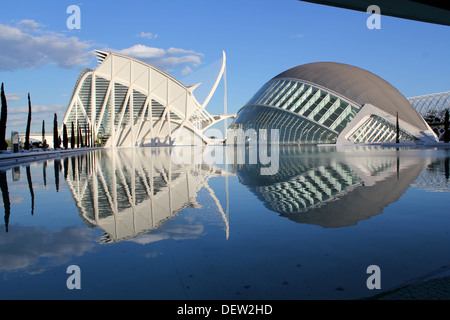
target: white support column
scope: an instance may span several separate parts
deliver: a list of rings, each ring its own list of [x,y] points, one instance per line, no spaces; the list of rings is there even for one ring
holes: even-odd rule
[[[133,63],[134,62],[130,61],[130,72],[129,70],[130,75],[129,82],[131,94],[130,97],[130,101],[129,106],[130,104],[130,111],[129,109],[130,115],[131,137],[131,146],[135,147],[135,142],[134,123],[134,92],[133,87],[132,68]]]
[[[108,86],[104,101],[102,107],[98,121],[96,125],[95,126],[95,132],[97,133],[99,131],[101,123],[103,119],[108,102],[110,97],[113,83],[111,80]]]
[[[115,128],[115,110],[116,106],[115,99],[115,91],[114,62],[114,56],[111,56],[111,80],[110,80],[112,85],[111,96],[112,97],[111,102],[111,111],[110,109],[111,115],[111,134],[110,138],[109,138],[112,143],[111,144],[114,148],[115,146],[115,135],[116,137]]]
[[[92,73],[91,84],[91,104],[90,121],[93,126],[95,124],[96,106],[96,73],[94,72]]]
[[[166,100],[168,105],[167,106],[168,111],[167,113],[167,117],[169,137],[169,145],[172,138],[172,130],[171,125],[170,112],[171,106],[169,103],[169,99],[170,97],[169,92],[170,94],[169,89],[170,83],[168,77],[167,80],[167,85]]]
[[[227,110],[227,85],[226,66],[226,62],[224,62],[224,71],[223,75],[224,83],[224,113],[225,117],[228,113]],[[228,123],[228,119],[226,118],[222,121],[224,121],[224,137],[226,143],[227,135]],[[224,60],[225,58],[225,52],[224,54]]]
[[[121,112],[117,126],[116,131],[119,131],[122,124],[123,119],[126,109],[126,107],[130,100],[130,93],[132,89],[133,88],[129,87],[121,109]],[[114,145],[117,146],[118,146],[117,136],[115,142],[114,140]]]
[[[151,139],[155,138],[154,137],[154,132],[153,125],[154,127],[153,119],[152,100],[151,89],[152,77],[152,71],[150,67],[149,70],[149,78],[148,89],[149,103],[148,110],[150,125],[150,131]]]

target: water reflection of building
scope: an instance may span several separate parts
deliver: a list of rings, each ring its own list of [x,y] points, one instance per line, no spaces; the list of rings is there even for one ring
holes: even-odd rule
[[[135,149],[131,148],[122,150],[112,149],[96,151],[66,159],[71,164],[65,164],[68,168],[67,181],[81,215],[87,224],[98,227],[104,230],[105,234],[102,242],[115,242],[131,238],[158,229],[167,221],[177,216],[180,211],[189,207],[198,208],[202,206],[197,201],[197,194],[204,187],[215,206],[219,222],[224,226],[227,238],[229,232],[227,212],[223,208],[219,200],[208,184],[208,180],[212,177],[224,175],[224,172],[213,166],[197,165],[176,165],[171,162],[170,149],[163,148],[153,149],[143,148]]]
[[[393,202],[397,201],[424,168],[424,159],[420,157],[399,157],[396,150],[369,152],[363,150],[359,152],[354,150],[350,153],[340,152],[329,148],[307,147],[288,147],[280,149],[279,172],[273,176],[260,176],[258,165],[238,165],[234,166],[240,181],[250,189],[264,204],[268,209],[297,222],[318,225],[325,227],[340,227],[354,225],[359,221],[367,219],[374,215],[381,213],[384,207]]]
[[[426,169],[422,171],[412,185],[414,187],[422,188],[432,192],[450,192],[450,160],[449,156],[444,158],[440,158],[435,160],[428,165]]]

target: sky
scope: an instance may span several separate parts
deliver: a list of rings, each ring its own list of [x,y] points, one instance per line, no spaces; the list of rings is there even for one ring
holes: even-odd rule
[[[43,119],[48,133],[52,131],[53,114],[57,113],[59,124],[63,117],[78,75],[85,68],[94,68],[98,65],[92,51],[96,49],[121,52],[157,66],[180,80],[187,74],[199,70],[221,58],[224,50],[227,57],[227,104],[229,113],[236,113],[263,84],[284,70],[310,62],[331,61],[350,64],[370,71],[389,82],[407,97],[446,91],[450,91],[450,27],[384,16],[380,18],[380,29],[369,29],[366,23],[371,14],[293,0],[203,0],[181,1],[176,0],[118,1],[92,0],[83,2],[71,1],[17,1],[2,2],[0,14],[0,82],[4,84],[8,102],[7,138],[11,131],[25,132],[28,108],[27,94],[30,93],[32,105],[32,132],[41,133]],[[223,82],[206,108],[212,114],[223,113]],[[71,4],[80,7],[80,29],[68,29],[67,22],[74,12],[66,10]]]

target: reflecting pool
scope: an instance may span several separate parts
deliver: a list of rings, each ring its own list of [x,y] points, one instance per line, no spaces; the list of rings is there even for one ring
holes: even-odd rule
[[[0,299],[323,299],[387,298],[392,299],[448,299],[450,291],[450,198],[449,149],[360,147],[354,148],[280,146],[277,167],[271,174],[261,175],[261,163],[231,161],[237,154],[233,147],[215,147],[214,154],[229,161],[175,162],[176,148],[151,148],[107,149],[74,153],[62,158],[38,161],[15,166],[0,166],[1,207],[0,242]],[[78,281],[80,289],[68,289],[68,282],[72,275],[67,268],[74,265],[79,267]],[[368,272],[369,265],[378,267],[377,272]],[[251,151],[247,147],[245,159],[249,160]]]

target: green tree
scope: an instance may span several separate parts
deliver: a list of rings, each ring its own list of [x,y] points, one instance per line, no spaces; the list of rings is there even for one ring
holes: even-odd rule
[[[80,127],[79,131],[80,143],[80,147],[83,148],[84,146],[84,142],[83,133],[81,127]]]
[[[59,146],[58,139],[59,141],[58,130],[57,115],[58,114],[54,113],[53,134],[53,145],[54,149],[57,149]]]
[[[42,123],[42,143],[44,147],[45,141],[45,120],[43,120]]]
[[[68,136],[66,124],[64,122],[63,127],[63,145],[64,149],[68,149]]]
[[[71,148],[74,149],[75,147],[75,135],[74,124],[72,121],[71,126],[71,140],[70,138],[71,144]]]
[[[30,148],[30,135],[31,117],[31,104],[30,93],[28,93],[28,114],[26,130],[25,144],[24,146],[25,150],[29,150]]]
[[[4,85],[2,82],[1,89],[1,104],[0,125],[0,150],[7,150],[8,146],[7,142],[6,141],[6,133],[7,113],[7,102],[4,90]]]

